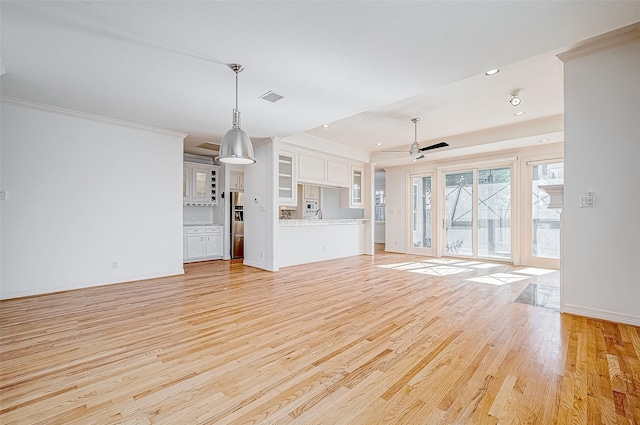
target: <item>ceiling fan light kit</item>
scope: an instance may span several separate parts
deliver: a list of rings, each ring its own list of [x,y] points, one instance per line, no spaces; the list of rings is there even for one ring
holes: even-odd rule
[[[254,152],[252,144],[250,139],[240,126],[240,112],[238,109],[238,73],[243,70],[242,65],[236,64],[228,64],[229,68],[236,73],[236,103],[233,112],[233,118],[232,127],[224,136],[220,145],[219,156],[215,159],[223,163],[236,164],[250,164],[255,163]]]

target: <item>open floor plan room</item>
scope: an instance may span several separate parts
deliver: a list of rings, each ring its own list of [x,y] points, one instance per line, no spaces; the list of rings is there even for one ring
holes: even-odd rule
[[[340,424],[535,423],[539,424],[640,423],[640,328],[561,313],[552,306],[535,306],[515,300],[534,296],[530,285],[543,285],[546,289],[540,296],[548,301],[559,278],[559,271],[511,266],[507,264],[430,258],[377,251],[376,256],[360,256],[290,267],[277,274],[245,266],[236,261],[214,261],[186,264],[184,275],[1,301],[1,424]]]

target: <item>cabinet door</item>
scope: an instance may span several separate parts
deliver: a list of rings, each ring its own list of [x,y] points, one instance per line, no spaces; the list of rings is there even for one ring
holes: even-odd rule
[[[279,152],[278,173],[279,171],[278,178],[279,202],[280,205],[290,205],[294,206],[297,205],[297,185],[295,173],[296,158],[294,153],[283,151]]]
[[[230,190],[235,191],[243,191],[244,189],[244,183],[243,174],[237,173],[239,172],[232,171],[230,174]]]
[[[210,234],[205,235],[206,240],[205,241],[205,257],[222,257],[222,250],[223,252],[222,243],[222,231]]]
[[[318,200],[319,198],[319,186],[309,185],[304,185],[303,187],[304,199],[309,199]]]
[[[363,200],[363,194],[364,172],[363,168],[352,166],[351,169],[351,203],[352,207],[362,207],[364,203]]]
[[[195,168],[195,166],[192,170],[192,186],[191,190],[192,194],[191,198],[192,202],[203,203],[211,203],[210,192],[210,177],[211,173],[209,169],[201,168]]]
[[[187,236],[187,259],[193,259],[202,258],[205,256],[204,243],[204,235],[194,235],[192,236]]]
[[[349,164],[331,160],[327,160],[327,182],[334,185],[347,188],[350,184],[350,173]]]
[[[327,181],[325,173],[326,169],[326,163],[325,159],[303,154],[298,154],[298,180],[301,182],[320,183],[321,184]]]

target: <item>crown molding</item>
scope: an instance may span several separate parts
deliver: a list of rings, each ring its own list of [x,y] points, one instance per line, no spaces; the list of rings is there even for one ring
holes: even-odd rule
[[[77,118],[95,121],[149,132],[176,137],[185,138],[187,134],[177,132],[146,125],[93,114],[72,110],[55,106],[28,101],[27,100],[4,96],[0,96],[0,103],[7,105],[20,107],[71,116]]]
[[[565,62],[577,59],[617,47],[640,40],[640,22],[635,23],[591,38],[578,43],[570,50],[559,54],[556,56],[563,62]]]

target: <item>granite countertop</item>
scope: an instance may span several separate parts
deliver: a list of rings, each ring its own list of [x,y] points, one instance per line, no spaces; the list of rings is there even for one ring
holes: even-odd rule
[[[281,227],[289,227],[312,226],[335,225],[347,225],[360,224],[370,220],[366,219],[280,219],[279,223]]]

